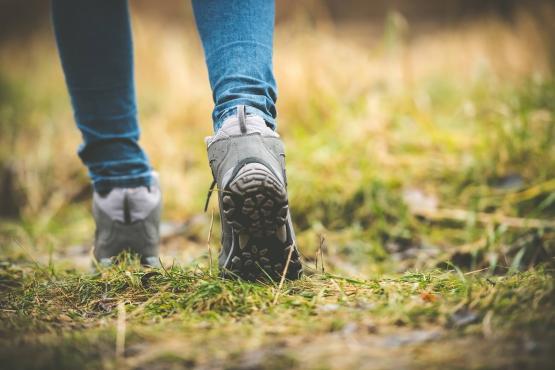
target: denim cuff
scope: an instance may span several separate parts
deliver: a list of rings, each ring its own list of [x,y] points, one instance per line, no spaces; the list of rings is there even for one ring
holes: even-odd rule
[[[264,119],[266,125],[275,131],[277,127],[277,122],[275,118],[269,115],[258,109],[251,106],[245,105],[245,112],[247,116],[251,115],[252,116],[258,116]],[[216,133],[221,127],[226,119],[233,116],[237,115],[237,105],[224,111],[216,122],[214,122],[214,132]]]
[[[137,176],[126,176],[118,177],[98,178],[93,181],[93,185],[94,191],[100,194],[104,194],[109,193],[112,189],[117,188],[134,188],[143,186],[148,187],[151,185],[152,179],[152,174],[150,171],[149,173]]]

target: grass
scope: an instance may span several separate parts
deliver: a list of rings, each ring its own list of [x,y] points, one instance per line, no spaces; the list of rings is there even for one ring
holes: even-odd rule
[[[418,347],[439,339],[451,341],[463,336],[481,337],[488,345],[523,340],[512,336],[521,331],[543,333],[555,324],[552,276],[543,270],[488,277],[459,274],[455,271],[409,272],[362,281],[329,274],[317,274],[297,282],[287,283],[277,301],[273,304],[277,284],[257,284],[222,280],[208,274],[206,270],[175,266],[161,271],[145,271],[131,258],[116,267],[91,275],[45,267],[10,265],[3,265],[1,282],[3,287],[1,311],[3,329],[15,336],[21,336],[19,357],[13,357],[13,347],[3,346],[0,356],[9,369],[33,366],[59,368],[116,366],[118,359],[114,357],[114,345],[117,335],[113,323],[118,319],[118,303],[124,304],[126,314],[126,346],[130,363],[143,366],[150,361],[180,363],[191,360],[196,366],[217,366],[218,359],[230,369],[249,359],[233,357],[251,351],[283,347],[278,356],[280,360],[287,359],[287,368],[321,368],[326,363],[312,362],[303,356],[303,348],[283,346],[284,339],[310,343],[328,337],[330,347],[347,339],[358,341],[370,337],[385,337],[383,346],[395,347],[406,344]],[[525,352],[515,358],[528,364],[547,365],[546,360]],[[254,359],[264,368],[273,368],[276,352]],[[27,350],[47,360],[38,365],[33,357],[26,365]],[[38,342],[28,337],[29,332],[43,339]],[[457,358],[457,353],[446,353],[448,359]]]
[[[211,227],[210,213],[201,213],[210,179],[202,137],[210,134],[210,94],[199,45],[190,23],[165,23],[141,14],[134,20],[138,92],[143,135],[142,142],[160,174],[165,196],[165,234],[161,250],[164,270],[141,270],[133,256],[123,256],[120,265],[91,274],[89,253],[94,227],[89,213],[90,186],[74,151],[80,140],[73,124],[51,34],[40,33],[0,45],[0,189],[3,195],[0,210],[0,368],[199,369],[399,369],[538,369],[551,367],[555,330],[553,273],[555,246],[555,89],[549,40],[540,20],[520,12],[511,25],[492,17],[425,33],[393,13],[381,35],[368,32],[363,26],[311,25],[299,19],[278,26],[276,38],[276,76],[280,85],[279,130],[286,144],[291,206],[307,276],[298,282],[256,284],[221,280],[209,262],[206,238]],[[210,246],[214,261],[219,241],[217,211]]]

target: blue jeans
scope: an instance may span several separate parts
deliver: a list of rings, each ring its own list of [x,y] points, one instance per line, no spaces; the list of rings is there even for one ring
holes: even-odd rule
[[[151,168],[148,158],[138,143],[140,131],[138,122],[133,70],[132,37],[127,0],[52,0],[52,15],[57,44],[77,124],[83,136],[83,142],[78,151],[80,158],[88,168],[95,190],[103,194],[115,187],[128,187],[149,186],[151,179]],[[272,57],[274,18],[274,0],[193,0],[193,7],[198,29],[203,45],[215,105],[212,117],[215,132],[224,120],[235,113],[237,105],[247,105],[247,113],[262,116],[270,127],[275,128],[277,90],[272,68]]]

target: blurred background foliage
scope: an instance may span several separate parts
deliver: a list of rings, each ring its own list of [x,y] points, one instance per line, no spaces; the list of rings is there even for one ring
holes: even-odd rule
[[[310,265],[322,248],[329,268],[355,276],[455,264],[464,269],[489,269],[493,274],[553,262],[555,201],[555,82],[552,77],[555,58],[555,7],[551,1],[490,0],[304,1],[279,1],[275,42],[275,69],[280,91],[278,103],[279,130],[287,146],[290,195],[300,247]],[[87,266],[94,225],[89,215],[90,187],[86,173],[75,153],[81,139],[74,124],[50,26],[47,0],[12,1],[0,0],[0,244],[4,257],[27,260],[29,254],[65,260],[72,266]],[[210,216],[202,214],[202,207],[210,180],[203,138],[211,133],[210,115],[212,104],[203,57],[189,2],[178,0],[158,2],[134,0],[132,4],[142,142],[160,175],[165,195],[163,260],[204,263]]]

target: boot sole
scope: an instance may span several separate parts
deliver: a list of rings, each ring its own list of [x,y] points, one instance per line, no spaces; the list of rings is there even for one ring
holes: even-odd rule
[[[296,279],[300,277],[302,270],[299,255],[293,244],[288,219],[289,210],[286,189],[268,168],[259,163],[249,163],[241,169],[225,190],[222,200],[223,213],[226,221],[233,229],[233,246],[225,265],[224,276],[234,275],[246,280],[252,281],[272,279],[279,280],[283,274],[290,250],[289,248],[293,248],[286,275],[286,279]]]

